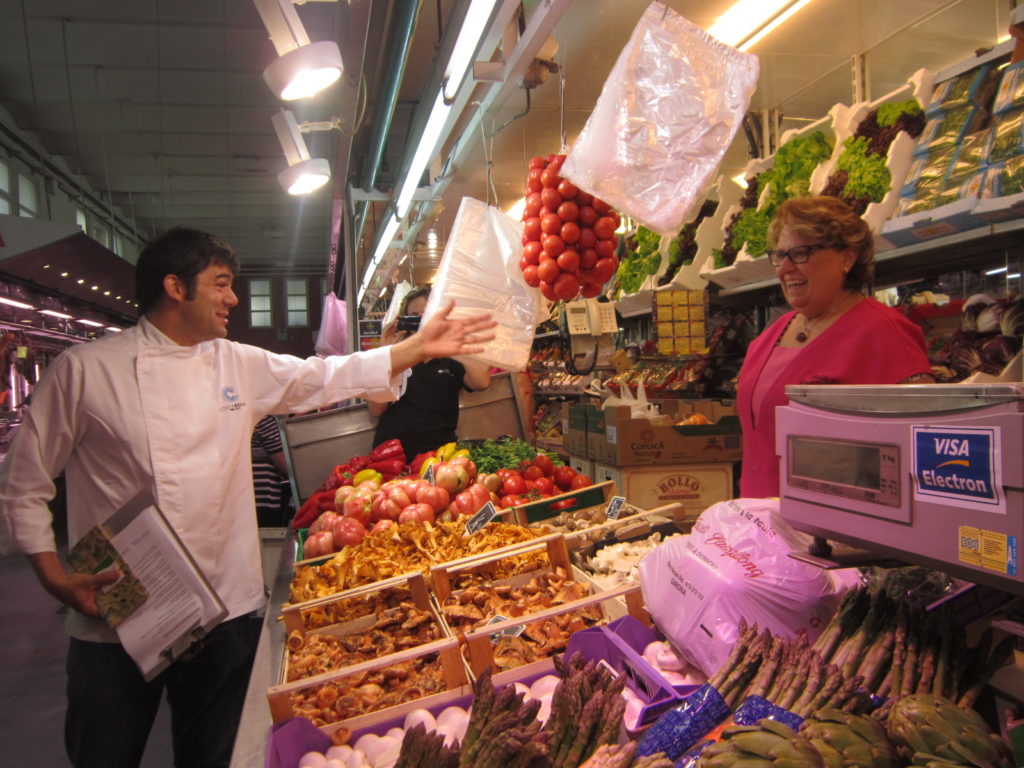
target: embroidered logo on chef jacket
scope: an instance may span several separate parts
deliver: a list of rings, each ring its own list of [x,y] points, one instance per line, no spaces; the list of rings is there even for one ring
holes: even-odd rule
[[[235,411],[240,410],[246,406],[246,403],[239,401],[240,396],[232,385],[224,387],[221,392],[223,399],[228,403],[220,407],[220,411]]]

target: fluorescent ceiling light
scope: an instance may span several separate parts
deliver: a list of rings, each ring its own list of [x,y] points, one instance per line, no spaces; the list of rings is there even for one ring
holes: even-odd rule
[[[340,78],[343,68],[341,53],[335,41],[323,41],[311,43],[291,0],[253,0],[279,57],[264,70],[264,79],[275,95],[286,101],[310,97],[331,85]]]
[[[398,217],[403,220],[408,211],[421,178],[437,149],[435,145],[441,134],[451,106],[445,103],[443,92],[439,92],[435,100],[423,131],[417,142],[417,148],[396,199],[396,206]]]
[[[89,319],[77,318],[76,322],[95,327],[102,327],[103,324]]]
[[[392,216],[382,232],[373,257],[365,272],[363,281],[360,287],[358,294],[357,301],[361,302],[375,273],[376,269],[389,247],[394,236],[397,232],[400,226],[400,222],[396,217]]]
[[[471,64],[486,30],[497,0],[473,0],[462,23],[446,69],[441,91],[446,101],[450,102],[454,99]]]
[[[35,307],[29,304],[15,300],[4,297],[0,297],[0,303],[6,304],[17,308],[28,309],[35,309]]]
[[[999,274],[1008,271],[1008,269],[1005,265],[1004,267],[997,268],[989,270],[984,273],[987,276]]]
[[[746,50],[807,4],[811,0],[738,0],[707,30],[708,34],[726,44]]]
[[[122,332],[123,330],[122,328],[113,326],[108,326],[104,329],[111,332]]]
[[[325,185],[330,180],[330,166],[325,158],[311,158],[294,115],[291,111],[282,109],[270,118],[274,127],[289,167],[277,175],[278,181],[289,194],[296,195],[307,194]]]
[[[72,319],[71,315],[57,311],[48,309],[37,310],[42,314],[44,314],[62,319]]]

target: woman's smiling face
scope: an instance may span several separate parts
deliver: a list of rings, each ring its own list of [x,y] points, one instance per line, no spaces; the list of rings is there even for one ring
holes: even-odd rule
[[[774,269],[785,297],[790,306],[808,318],[814,318],[826,312],[836,303],[843,292],[846,273],[852,265],[856,257],[851,249],[840,251],[830,248],[822,248],[811,253],[807,261],[796,265],[787,257]],[[814,243],[803,242],[788,229],[783,231],[774,249],[784,251],[802,245],[814,245]]]

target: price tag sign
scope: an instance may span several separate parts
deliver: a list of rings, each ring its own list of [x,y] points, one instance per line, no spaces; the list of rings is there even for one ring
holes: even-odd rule
[[[435,465],[431,463],[428,467],[423,477],[424,479],[432,485],[436,485],[435,478]]]
[[[16,349],[16,357],[20,359],[27,359],[28,353],[28,346],[18,346]]]
[[[525,625],[514,626],[497,632],[490,635],[492,642],[496,642],[503,636],[508,636],[517,637],[523,633],[525,629]],[[498,614],[487,621],[484,626],[509,620],[509,618]]]
[[[486,502],[466,523],[466,529],[471,535],[477,532],[497,516],[497,510],[492,502]]]
[[[614,520],[619,518],[626,502],[625,496],[613,496],[610,501],[606,511],[606,517],[610,520]]]

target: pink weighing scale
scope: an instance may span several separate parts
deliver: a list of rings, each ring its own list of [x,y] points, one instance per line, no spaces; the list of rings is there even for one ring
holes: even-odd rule
[[[876,385],[810,385],[785,388],[791,404],[777,409],[776,449],[781,458],[780,514],[796,528],[818,537],[845,542],[881,555],[934,568],[969,581],[1024,595],[1024,566],[1019,548],[1024,541],[1024,383],[990,384]]]

